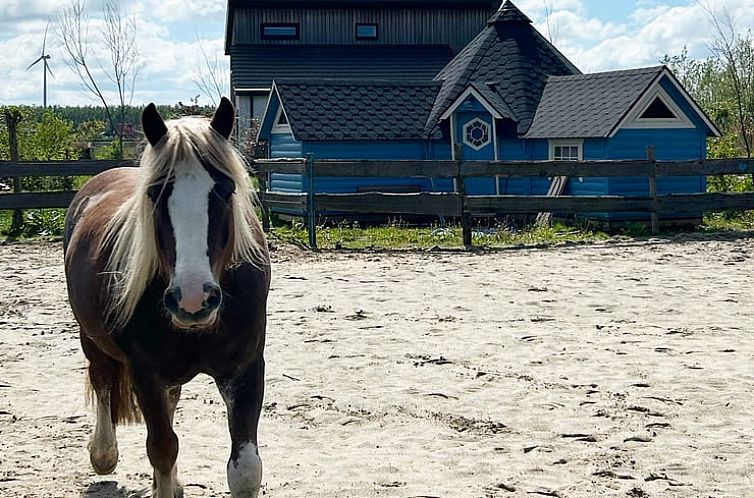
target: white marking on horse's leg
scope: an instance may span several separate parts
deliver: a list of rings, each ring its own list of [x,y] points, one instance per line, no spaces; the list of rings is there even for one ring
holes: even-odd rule
[[[96,473],[100,475],[104,475],[112,473],[117,465],[118,457],[118,452],[115,427],[112,422],[110,400],[110,390],[96,394],[97,402],[97,418],[95,431],[89,443],[90,459],[92,465]]]
[[[206,294],[204,283],[214,282],[208,254],[209,206],[209,196],[214,184],[212,177],[197,160],[190,160],[193,162],[188,167],[177,170],[173,190],[168,202],[168,208],[175,239],[175,253],[176,257],[173,284],[181,289],[181,308],[190,313],[196,313],[202,309]]]
[[[231,458],[228,463],[227,470],[228,482],[232,498],[257,498],[259,493],[262,479],[262,461],[258,454],[258,450],[257,445],[250,441],[241,444],[235,459]]]
[[[184,498],[183,487],[177,479],[177,463],[169,474],[162,474],[155,470],[153,474],[152,498]]]

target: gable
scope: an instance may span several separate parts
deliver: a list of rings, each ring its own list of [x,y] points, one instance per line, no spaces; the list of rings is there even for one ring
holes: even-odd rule
[[[614,128],[610,135],[612,137],[621,129],[698,129],[708,136],[721,136],[720,131],[677,80],[669,69],[664,66],[662,72],[637,100],[625,116]]]

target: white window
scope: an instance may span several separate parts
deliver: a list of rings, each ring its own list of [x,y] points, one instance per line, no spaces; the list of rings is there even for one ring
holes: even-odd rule
[[[562,140],[550,140],[550,150],[549,159],[555,161],[579,161],[583,160],[583,141],[581,140],[570,141]]]
[[[475,150],[480,150],[489,144],[491,141],[490,125],[477,117],[464,125],[464,143]]]
[[[291,128],[285,112],[281,104],[275,119],[275,123],[272,131],[275,133],[291,133]]]

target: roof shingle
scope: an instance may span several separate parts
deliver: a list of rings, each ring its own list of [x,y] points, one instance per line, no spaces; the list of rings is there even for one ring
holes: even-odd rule
[[[547,78],[551,75],[563,75],[580,74],[579,70],[533,28],[530,21],[510,0],[506,0],[499,11],[488,22],[486,28],[459,53],[434,79],[443,83],[435,106],[427,122],[427,129],[435,127],[442,115],[470,84],[485,85],[504,102],[518,124],[518,134],[524,134],[531,124]],[[497,110],[503,114],[502,109]]]
[[[548,80],[531,127],[525,138],[583,138],[606,137],[641,96],[653,80],[663,72],[664,66],[570,76],[552,76]]]
[[[292,130],[297,140],[308,141],[345,140],[355,141],[390,140],[418,140],[427,138],[424,132],[424,125],[440,88],[440,83],[423,81],[415,82],[344,80],[318,80],[314,79],[296,80],[275,80],[275,85],[284,107]],[[437,130],[432,138],[441,136]]]

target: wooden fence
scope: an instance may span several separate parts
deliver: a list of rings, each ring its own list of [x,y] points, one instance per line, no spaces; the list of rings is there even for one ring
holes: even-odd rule
[[[316,247],[315,220],[319,212],[406,214],[456,217],[462,220],[464,245],[472,246],[472,217],[494,213],[523,213],[554,212],[566,214],[606,212],[648,213],[652,221],[652,230],[657,233],[660,214],[754,209],[754,192],[738,193],[713,193],[657,195],[657,178],[676,176],[697,176],[742,175],[754,173],[754,159],[743,159],[692,161],[654,161],[651,149],[646,160],[564,162],[546,161],[344,161],[304,159],[288,160],[258,160],[254,162],[254,170],[260,181],[260,198],[265,209],[288,209],[307,214],[310,246]],[[621,177],[647,177],[650,195],[643,197],[599,196],[466,195],[465,179],[482,177]],[[456,191],[445,193],[387,193],[373,192],[338,194],[316,192],[316,177],[446,178],[455,179]],[[267,190],[267,178],[270,173],[299,174],[308,179],[309,191],[304,193],[281,193]]]
[[[565,162],[471,161],[345,161],[303,159],[281,160],[257,160],[251,165],[260,182],[259,196],[266,214],[271,209],[288,209],[306,214],[311,247],[316,247],[316,219],[319,212],[402,214],[457,217],[462,220],[465,245],[472,246],[472,217],[496,213],[529,213],[546,212],[569,213],[620,212],[650,213],[655,232],[660,214],[754,209],[754,192],[738,193],[714,193],[657,195],[656,178],[676,176],[710,176],[754,174],[754,159],[737,159],[694,161],[654,161],[650,150],[650,160]],[[648,178],[649,196],[643,197],[599,196],[566,196],[466,195],[465,182],[469,177],[560,177],[595,177],[642,176]],[[316,193],[316,177],[447,178],[455,180],[456,191],[444,193],[391,193],[371,192],[340,194]],[[134,161],[81,160],[44,162],[0,161],[0,178],[55,176],[89,176],[115,167],[134,166]],[[67,208],[75,191],[7,193],[0,195],[0,209]],[[267,181],[269,173],[299,174],[308,179],[309,191],[304,193],[283,193],[269,191]],[[265,213],[263,221],[268,226],[268,217]]]
[[[16,185],[20,185],[18,181],[21,177],[50,177],[73,176],[90,176],[112,168],[135,165],[133,160],[79,160],[71,161],[0,161],[0,178],[13,178]],[[15,193],[4,194],[0,195],[0,209],[5,210],[11,209],[16,210],[38,208],[67,208],[76,191],[32,192],[19,192],[18,186]]]

